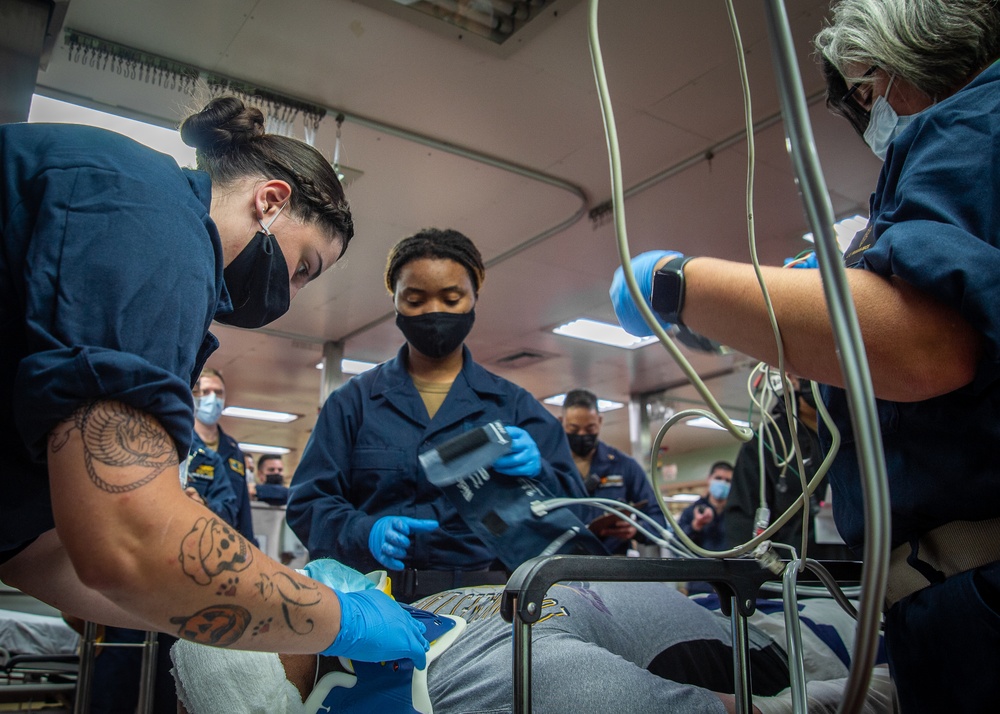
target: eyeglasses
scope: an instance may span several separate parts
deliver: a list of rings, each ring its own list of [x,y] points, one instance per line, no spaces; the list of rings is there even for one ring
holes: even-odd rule
[[[861,87],[864,83],[863,81],[859,81],[854,83],[842,97],[841,102],[846,104]],[[876,65],[872,65],[862,76],[862,80],[872,75],[879,67]]]

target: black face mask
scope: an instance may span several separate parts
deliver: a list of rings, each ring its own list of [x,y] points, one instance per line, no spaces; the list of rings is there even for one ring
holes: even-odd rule
[[[229,314],[215,317],[219,323],[246,328],[258,328],[276,320],[288,311],[290,303],[290,290],[287,264],[274,235],[262,230],[257,232],[253,238],[234,260],[224,270],[224,280],[235,309]]]
[[[572,451],[579,456],[584,457],[591,453],[595,449],[598,438],[597,434],[578,434],[567,434],[567,439]]]
[[[266,484],[273,484],[278,485],[283,484],[283,475],[278,473],[273,473],[265,475]]]
[[[397,313],[396,324],[412,347],[425,356],[437,359],[452,353],[461,346],[471,330],[475,319],[474,309],[466,313],[457,313],[435,312],[409,316]]]

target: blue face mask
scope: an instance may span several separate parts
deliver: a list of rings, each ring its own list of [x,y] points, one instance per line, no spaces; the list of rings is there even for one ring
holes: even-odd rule
[[[215,425],[218,421],[224,408],[224,399],[220,399],[215,393],[210,393],[196,399],[196,406],[195,415],[198,421],[210,426]]]
[[[909,124],[916,115],[899,116],[888,102],[887,98],[895,77],[892,77],[887,88],[884,96],[877,97],[872,107],[868,126],[864,133],[864,139],[878,158],[884,162],[889,146]]]
[[[709,492],[711,496],[717,500],[726,500],[729,494],[731,485],[730,482],[720,479],[712,479],[709,483]]]

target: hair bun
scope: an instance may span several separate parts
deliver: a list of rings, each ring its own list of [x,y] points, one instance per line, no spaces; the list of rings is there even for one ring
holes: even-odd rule
[[[185,144],[207,154],[225,154],[263,135],[265,122],[263,113],[255,107],[247,106],[241,99],[231,96],[215,98],[199,112],[188,117],[180,126],[180,135]]]

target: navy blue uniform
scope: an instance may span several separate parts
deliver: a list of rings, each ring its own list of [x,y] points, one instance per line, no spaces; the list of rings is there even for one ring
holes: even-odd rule
[[[638,509],[651,516],[660,526],[666,527],[665,518],[659,506],[651,484],[644,470],[635,460],[619,450],[598,440],[591,463],[589,476],[600,478],[592,496],[599,498],[611,499],[630,504],[646,503]],[[617,538],[604,538],[603,541],[609,552],[616,553],[629,544]],[[648,528],[648,524],[639,522]],[[637,537],[643,541],[641,534]]]
[[[257,500],[267,503],[270,505],[281,506],[286,505],[289,497],[289,488],[281,484],[269,484],[265,483],[256,485],[256,496]]]
[[[1000,184],[1000,66],[994,63],[965,88],[918,114],[891,146],[871,200],[870,231],[856,239],[845,255],[846,264],[887,276],[898,276],[924,294],[958,311],[982,336],[984,351],[972,383],[947,394],[918,403],[876,401],[886,459],[892,510],[892,546],[907,543],[934,528],[955,520],[974,521],[1000,517],[1000,475],[995,452],[1000,440],[1000,210],[997,188]],[[1000,682],[984,673],[1000,669],[1000,563],[994,563],[921,590],[895,604],[887,613],[886,637],[893,674],[905,711],[981,711],[1000,696]],[[858,546],[863,538],[862,488],[844,391],[827,387],[823,397],[843,436],[843,445],[831,473],[835,516],[839,530],[849,545]]]
[[[195,433],[187,466],[187,485],[194,488],[202,498],[209,509],[229,524],[235,526],[238,514],[238,498],[220,454],[206,446],[201,438]]]
[[[702,497],[683,510],[677,521],[678,525],[691,539],[697,545],[705,549],[716,551],[726,549],[726,538],[724,522],[724,513],[717,510],[711,503],[708,497]],[[692,526],[695,512],[699,507],[705,507],[713,511],[714,515],[712,521],[703,527],[701,531],[695,531]]]
[[[683,510],[677,521],[679,528],[697,545],[705,549],[715,551],[727,549],[725,521],[725,512],[719,510],[714,507],[708,497],[702,497]],[[693,530],[693,521],[696,510],[701,507],[709,508],[714,514],[713,519],[699,531]],[[706,582],[698,581],[692,581],[687,584],[688,593],[711,593],[715,592],[713,587]]]
[[[382,568],[368,550],[368,539],[373,523],[382,516],[395,515],[439,521],[440,529],[410,536],[413,543],[404,562],[411,568],[431,570],[481,570],[489,566],[495,557],[470,530],[442,492],[427,481],[418,463],[418,453],[467,431],[496,420],[525,429],[535,441],[542,456],[542,471],[538,477],[554,494],[581,497],[585,495],[561,426],[529,392],[477,365],[465,347],[463,367],[434,418],[430,420],[425,406],[406,369],[407,346],[403,346],[396,357],[348,381],[330,396],[323,408],[293,479],[286,519],[314,558],[331,557],[364,572]]]
[[[238,532],[252,542],[257,543],[253,532],[252,515],[249,493],[247,487],[245,457],[236,440],[224,432],[221,427],[217,427],[219,435],[218,453],[236,496],[236,511],[235,520],[231,522]]]
[[[53,527],[46,460],[46,439],[51,430],[91,400],[117,400],[156,418],[174,440],[181,462],[188,456],[193,424],[191,385],[218,342],[207,332],[217,308],[232,309],[222,281],[223,261],[218,231],[209,216],[211,185],[207,174],[179,169],[174,160],[115,133],[71,125],[0,125],[0,450],[10,458],[0,478],[0,559]]]

